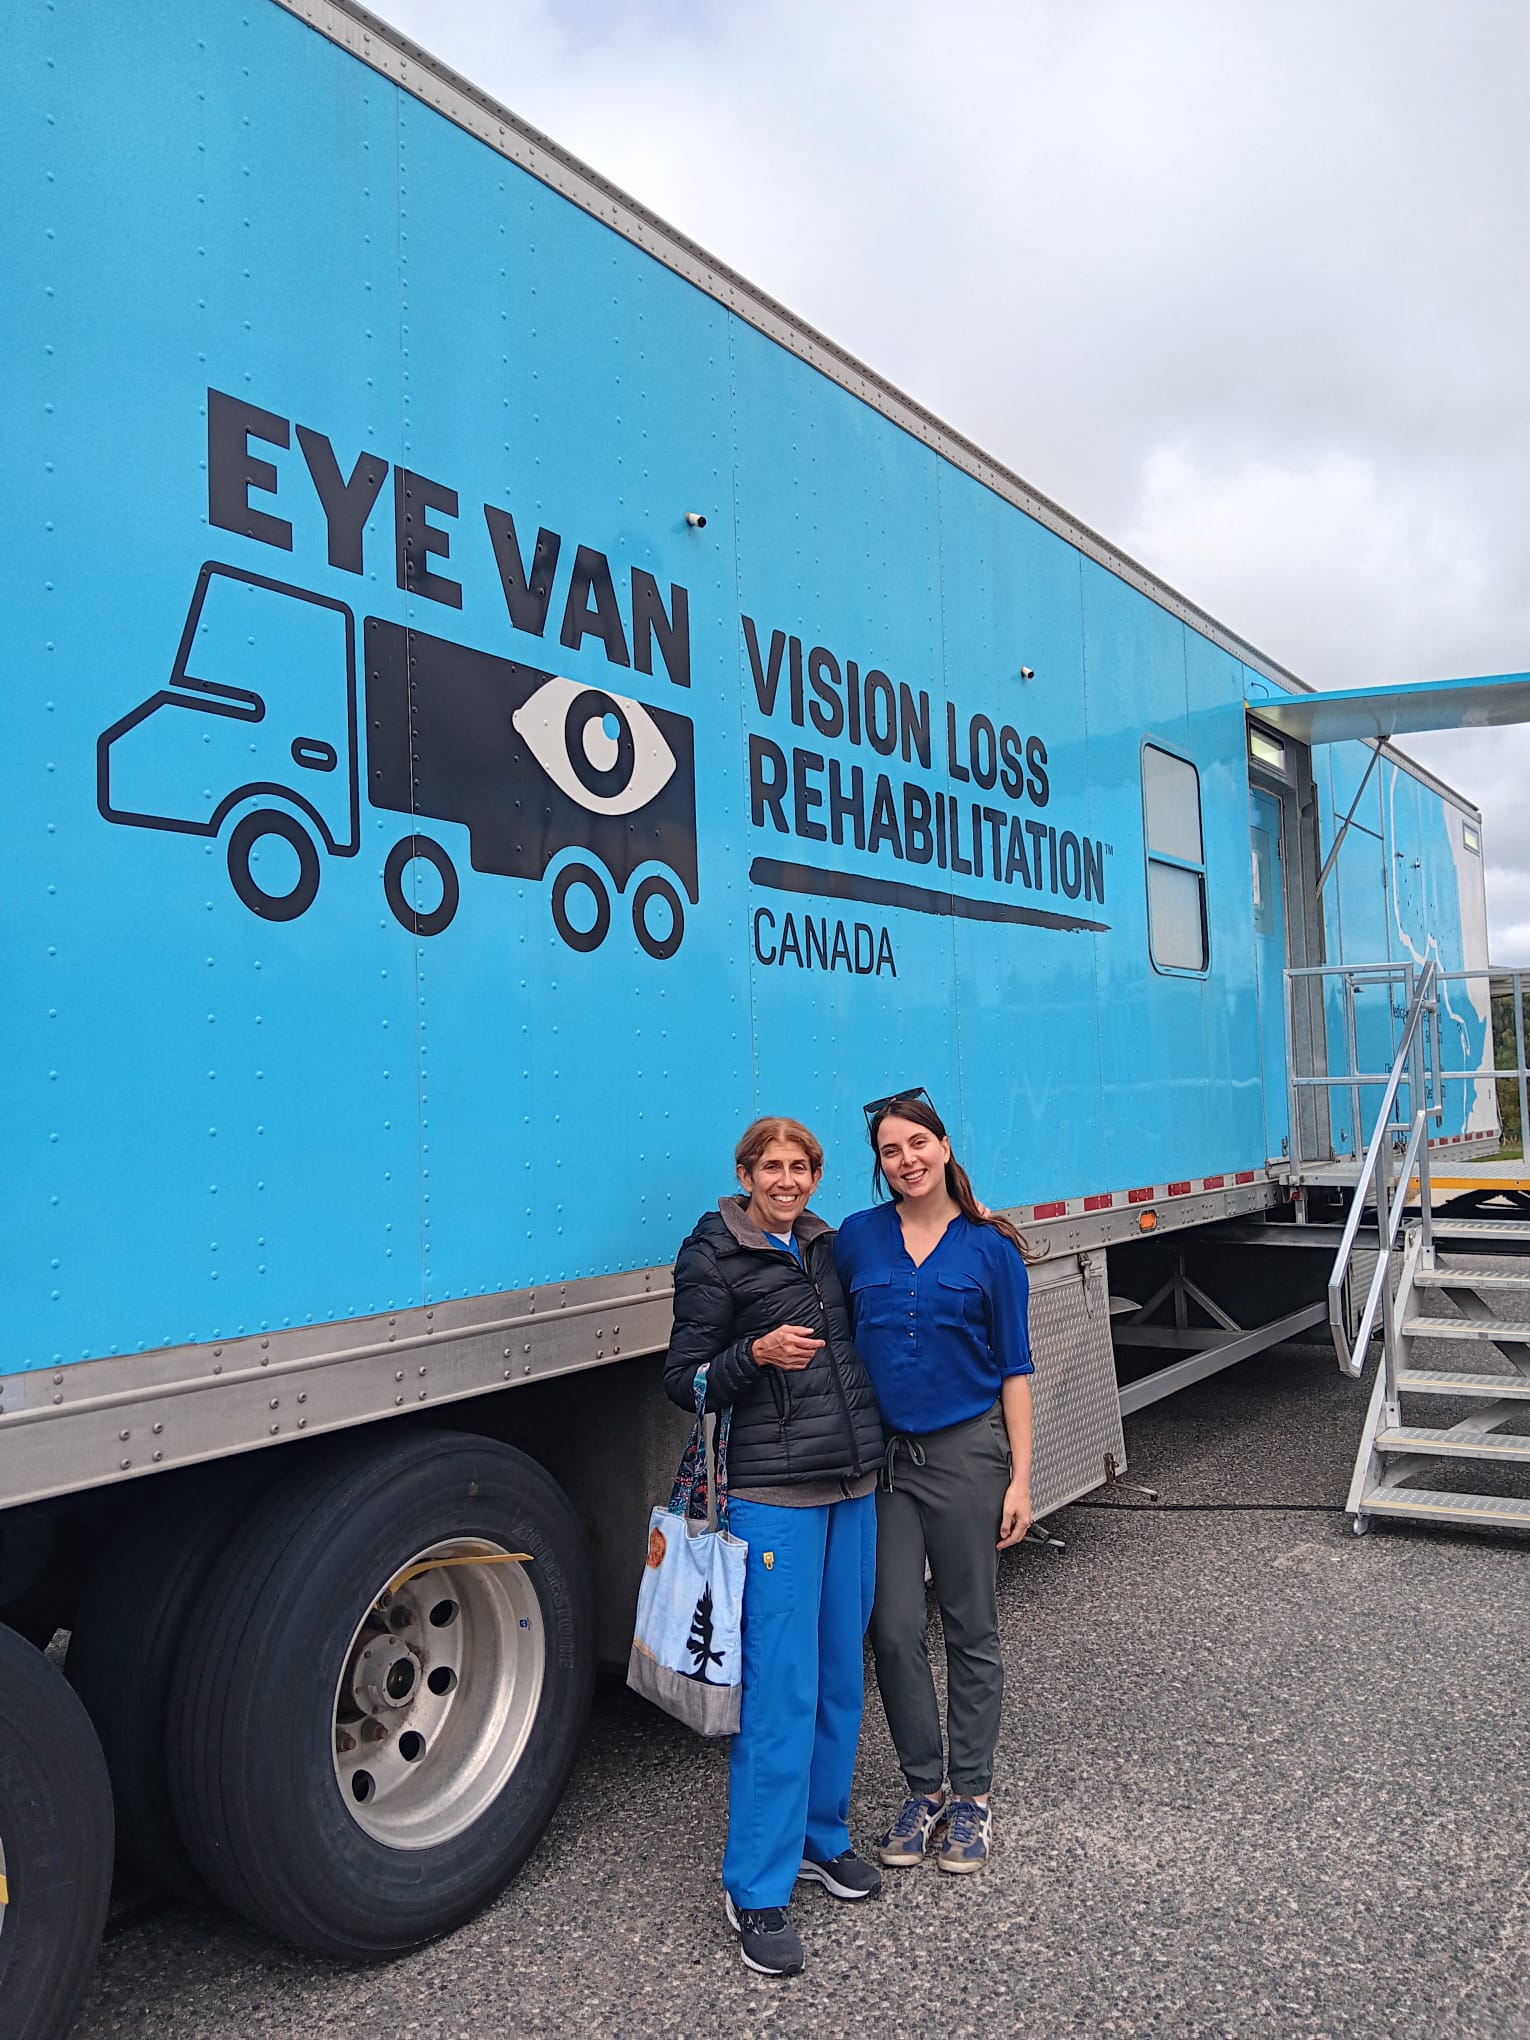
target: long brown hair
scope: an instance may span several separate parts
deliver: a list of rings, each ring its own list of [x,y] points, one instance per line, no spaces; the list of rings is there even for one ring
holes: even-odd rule
[[[889,1196],[895,1203],[901,1201],[888,1185],[881,1165],[878,1147],[879,1130],[886,1117],[899,1117],[921,1126],[940,1139],[948,1139],[947,1131],[938,1113],[924,1096],[912,1096],[889,1100],[878,1109],[868,1123],[868,1133],[874,1156],[872,1182],[873,1197]],[[1027,1261],[1032,1257],[1028,1242],[1010,1220],[998,1214],[984,1212],[978,1201],[966,1172],[952,1153],[945,1165],[945,1187],[964,1217],[974,1223],[987,1225],[1007,1239]]]

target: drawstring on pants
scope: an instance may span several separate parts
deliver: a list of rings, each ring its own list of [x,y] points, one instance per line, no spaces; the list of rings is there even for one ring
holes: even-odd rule
[[[881,1479],[883,1491],[892,1492],[895,1486],[894,1470],[897,1453],[901,1450],[906,1453],[912,1465],[922,1468],[926,1463],[926,1454],[918,1438],[900,1434],[893,1434],[887,1439]]]

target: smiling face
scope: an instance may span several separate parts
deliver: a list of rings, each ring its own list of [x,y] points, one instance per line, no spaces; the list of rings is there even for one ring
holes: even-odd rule
[[[933,1196],[939,1201],[946,1199],[945,1163],[951,1158],[950,1141],[917,1122],[889,1112],[880,1122],[876,1134],[877,1154],[883,1175],[893,1196],[915,1204]]]
[[[775,1139],[762,1151],[751,1169],[739,1164],[737,1175],[741,1187],[748,1193],[747,1217],[763,1231],[783,1236],[789,1233],[796,1218],[807,1205],[821,1179],[822,1170],[815,1171],[807,1154],[795,1143]]]

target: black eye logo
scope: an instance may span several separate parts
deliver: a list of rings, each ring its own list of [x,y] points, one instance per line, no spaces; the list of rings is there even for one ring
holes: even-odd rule
[[[638,702],[557,676],[547,679],[511,718],[542,768],[564,794],[592,813],[613,816],[627,815],[649,804],[676,773],[676,758],[646,708]]]

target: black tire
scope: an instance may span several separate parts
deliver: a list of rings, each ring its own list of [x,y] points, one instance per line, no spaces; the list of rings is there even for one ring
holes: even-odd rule
[[[239,898],[257,915],[281,923],[301,916],[312,904],[319,888],[320,864],[317,848],[307,830],[284,810],[256,810],[243,816],[231,833],[227,850],[227,863],[232,884]],[[252,867],[252,856],[261,838],[274,835],[286,841],[297,854],[299,867],[296,883],[286,894],[272,894],[261,885]]]
[[[301,1948],[344,1959],[389,1956],[453,1929],[499,1892],[539,1838],[565,1786],[587,1715],[593,1684],[594,1622],[584,1542],[570,1501],[539,1466],[508,1446],[460,1434],[421,1431],[353,1441],[301,1467],[267,1494],[215,1562],[173,1680],[167,1738],[177,1822],[191,1858],[213,1892],[246,1918]],[[367,1611],[413,1557],[447,1540],[470,1540],[532,1557],[515,1578],[535,1613],[546,1655],[527,1689],[528,1725],[518,1756],[492,1801],[460,1831],[427,1846],[390,1846],[368,1832],[340,1786],[336,1694]]]
[[[119,1857],[146,1881],[186,1896],[197,1897],[203,1888],[178,1833],[170,1794],[165,1737],[166,1711],[176,1656],[197,1617],[198,1596],[218,1551],[248,1507],[257,1467],[240,1462],[178,1475],[143,1488],[85,1589],[70,1638],[65,1671],[95,1725],[108,1769],[116,1812]]]
[[[0,1908],[0,2029],[7,2040],[63,2040],[89,1984],[110,1894],[113,1832],[112,1802],[104,1759],[87,1714],[54,1666],[10,1630],[0,1628],[0,1848],[3,1852],[5,1903]]]

